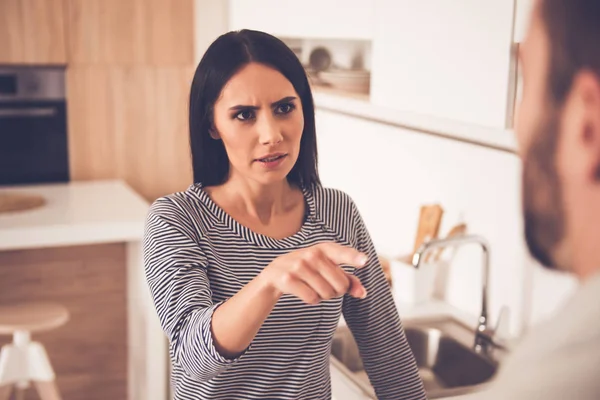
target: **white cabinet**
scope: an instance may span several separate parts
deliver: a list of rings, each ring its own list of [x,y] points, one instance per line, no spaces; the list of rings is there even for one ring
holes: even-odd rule
[[[523,41],[529,24],[532,10],[533,10],[534,0],[516,0],[516,13],[514,41],[519,43]]]
[[[306,0],[302,1],[282,0],[229,0],[230,28],[234,30],[246,28],[264,31],[282,37],[324,38],[347,39],[369,39],[373,38],[374,20],[374,6],[372,1],[364,0],[348,0],[341,2],[334,0]]]
[[[371,97],[374,104],[384,107],[495,128],[504,128],[506,124],[512,36],[513,32],[513,0],[419,0],[375,0],[375,23],[372,62],[372,78]]]

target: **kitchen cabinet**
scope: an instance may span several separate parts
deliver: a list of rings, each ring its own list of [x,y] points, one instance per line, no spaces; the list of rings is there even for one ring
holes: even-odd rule
[[[194,62],[193,53],[193,0],[69,0],[65,0],[67,4],[68,47],[69,63],[73,65],[188,65]]]
[[[66,325],[54,330],[34,334],[35,339],[44,345],[57,377],[57,385],[64,399],[102,400],[127,398],[127,301],[126,294],[127,270],[125,265],[126,249],[123,243],[92,246],[72,246],[26,250],[0,251],[0,304],[7,304],[25,302],[58,302],[69,309],[70,318]],[[39,399],[32,386],[25,394],[24,400]],[[12,337],[1,336],[0,346],[8,343]]]
[[[66,59],[64,18],[64,0],[1,0],[0,5],[0,63],[7,64],[66,64]]]
[[[187,105],[194,63],[194,0],[66,0],[68,4],[69,68],[67,75],[70,168],[72,180],[123,179],[149,201],[165,194],[184,189],[192,182],[187,123]]]
[[[331,360],[330,365],[332,400],[371,400],[373,399],[369,396],[347,376],[338,367],[339,361],[335,360]]]
[[[73,180],[82,180],[116,178],[124,180],[147,199],[152,200],[162,195],[184,189],[192,182],[191,165],[187,124],[187,113],[188,95],[194,70],[190,67],[81,67],[73,67],[68,73],[69,145],[71,176]]]
[[[425,0],[417,2],[410,0],[376,0],[372,65],[371,100],[378,106],[482,126],[501,129],[506,127],[509,92],[514,5],[512,1],[500,0],[481,1],[477,0]]]
[[[530,19],[534,3],[534,0],[516,0],[515,24],[514,33],[514,41],[518,43],[522,42],[526,34]]]
[[[34,338],[42,342],[48,351],[64,399],[106,400],[165,400],[168,384],[167,367],[167,342],[157,316],[144,275],[142,242],[149,204],[123,182],[118,180],[51,184],[4,186],[0,189],[0,195],[15,193],[40,196],[48,201],[34,211],[0,215],[0,304],[25,301],[46,301],[62,303],[72,315],[66,325],[51,331],[34,334]],[[24,400],[38,399],[33,389]],[[5,336],[0,338],[0,345],[12,339]]]
[[[348,0],[342,3],[334,0],[307,0],[303,2],[289,2],[277,0],[258,0],[254,1],[240,0],[230,0],[230,28],[235,30],[244,28],[264,31],[282,37],[324,38],[341,39],[372,39],[374,27],[374,7],[372,2],[361,0]]]

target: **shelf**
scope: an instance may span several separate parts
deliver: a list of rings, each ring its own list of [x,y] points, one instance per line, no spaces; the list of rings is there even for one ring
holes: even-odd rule
[[[370,99],[369,94],[363,93],[351,92],[338,89],[331,87],[319,85],[312,85],[313,96],[317,99],[315,93],[331,96],[338,97],[342,99],[347,98],[369,103]]]
[[[516,142],[513,131],[508,129],[497,129],[469,124],[451,120],[391,109],[375,105],[370,102],[368,95],[341,92],[334,89],[314,86],[313,95],[316,109],[320,109],[397,127],[435,136],[446,138],[510,153],[516,153]]]

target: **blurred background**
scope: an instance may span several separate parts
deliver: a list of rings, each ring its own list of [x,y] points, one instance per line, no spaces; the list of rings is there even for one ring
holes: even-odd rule
[[[265,31],[283,39],[304,64],[314,90],[322,183],[348,192],[358,205],[386,269],[401,315],[412,316],[419,305],[459,318],[474,326],[482,301],[482,257],[479,245],[449,249],[431,260],[435,277],[425,268],[415,269],[406,258],[426,239],[446,237],[451,231],[480,234],[491,246],[488,304],[490,321],[495,323],[504,308],[505,336],[517,340],[531,325],[551,315],[575,287],[571,278],[546,272],[529,259],[523,239],[520,203],[520,167],[513,130],[514,108],[521,90],[517,51],[527,26],[532,0],[347,0],[343,4],[333,0],[0,0],[0,328],[2,345],[13,341],[14,331],[30,330],[46,349],[63,399],[165,399],[169,396],[167,348],[145,287],[141,264],[140,243],[147,206],[159,196],[186,189],[192,182],[188,141],[187,110],[189,90],[195,67],[212,40],[229,30],[247,28]],[[59,324],[62,309],[13,308],[31,302],[59,304],[70,317]],[[39,398],[32,386],[23,391],[27,399]],[[47,325],[38,336],[35,318],[41,318]],[[29,330],[14,322],[19,315],[32,326]],[[0,388],[12,372],[3,372],[0,362]]]

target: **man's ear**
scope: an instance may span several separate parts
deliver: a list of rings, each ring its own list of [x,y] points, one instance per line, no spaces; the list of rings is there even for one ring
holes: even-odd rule
[[[600,182],[600,76],[591,71],[582,71],[575,80],[575,84],[580,94],[580,102],[582,106],[582,132],[581,139],[587,161],[587,168],[589,176],[592,180]]]

